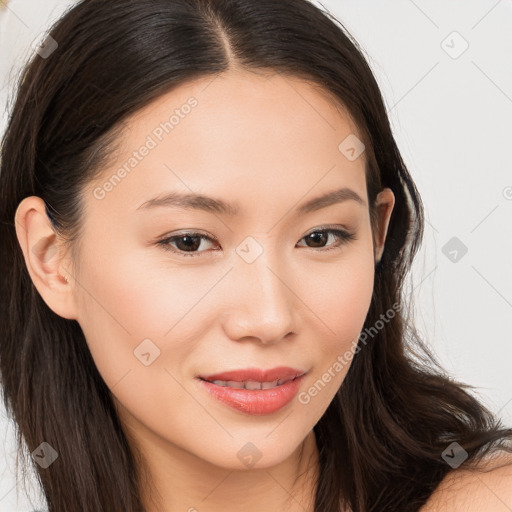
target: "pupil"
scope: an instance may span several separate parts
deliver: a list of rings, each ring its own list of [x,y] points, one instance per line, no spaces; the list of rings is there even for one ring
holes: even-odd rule
[[[326,238],[325,233],[321,232],[314,232],[316,233],[311,233],[308,237],[310,241],[316,242],[320,242],[321,246],[322,244],[322,240],[325,244],[326,240]]]
[[[194,237],[187,235],[185,235],[178,239],[178,245],[181,242],[185,241],[183,245],[184,245],[185,249],[192,249],[194,250],[198,248],[200,244],[200,240],[199,237]]]

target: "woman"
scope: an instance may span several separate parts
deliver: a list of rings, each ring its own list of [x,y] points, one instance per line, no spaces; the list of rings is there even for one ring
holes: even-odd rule
[[[447,498],[462,510],[477,499],[490,500],[474,482],[504,493],[510,481],[510,464],[488,464],[512,434],[459,384],[446,377],[405,319],[410,297],[402,297],[402,286],[423,234],[423,203],[393,139],[378,85],[356,44],[341,25],[304,0],[153,0],[87,0],[76,5],[56,25],[23,74],[3,144],[1,173],[2,265],[2,331],[0,358],[5,403],[29,448],[51,512],[55,511],[197,511],[209,510],[282,511],[443,511]]]

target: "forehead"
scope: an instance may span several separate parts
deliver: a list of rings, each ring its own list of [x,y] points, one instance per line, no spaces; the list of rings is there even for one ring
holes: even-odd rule
[[[317,193],[340,185],[349,186],[365,196],[365,154],[352,161],[346,157],[339,146],[348,137],[362,138],[358,128],[344,107],[328,92],[317,85],[296,77],[268,72],[231,71],[219,75],[204,77],[182,85],[163,95],[125,121],[125,128],[115,160],[93,186],[102,185],[116,174],[122,174],[122,179],[116,179],[107,196],[110,202],[122,200],[132,211],[152,194],[176,189],[215,194],[230,200],[222,191],[228,185],[239,194],[270,196],[274,193],[297,196],[315,188]]]

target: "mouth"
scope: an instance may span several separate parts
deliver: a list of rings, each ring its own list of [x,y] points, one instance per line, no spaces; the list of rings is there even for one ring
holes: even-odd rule
[[[303,376],[306,372],[299,369],[287,367],[279,367],[267,370],[252,368],[240,370],[235,370],[216,374],[206,375],[199,375],[198,379],[223,387],[227,387],[235,389],[260,390],[273,389]]]
[[[219,374],[196,376],[204,390],[214,399],[242,413],[253,415],[266,415],[274,413],[288,405],[293,399],[302,384],[306,371],[285,367],[281,367],[270,370],[253,369],[231,371]]]

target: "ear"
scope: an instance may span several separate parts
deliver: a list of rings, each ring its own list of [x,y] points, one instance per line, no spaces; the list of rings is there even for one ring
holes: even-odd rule
[[[380,262],[384,249],[390,218],[395,202],[395,196],[390,188],[383,188],[376,197],[375,205],[378,219],[377,224],[377,231],[375,237],[375,259],[377,263]]]
[[[30,196],[23,199],[18,206],[15,215],[15,228],[18,240],[21,247],[27,268],[34,285],[49,308],[61,317],[69,319],[77,319],[76,300],[74,294],[74,280],[66,269],[71,269],[70,261],[63,257],[64,247],[56,235],[52,224],[46,213],[45,203],[40,197]]]

